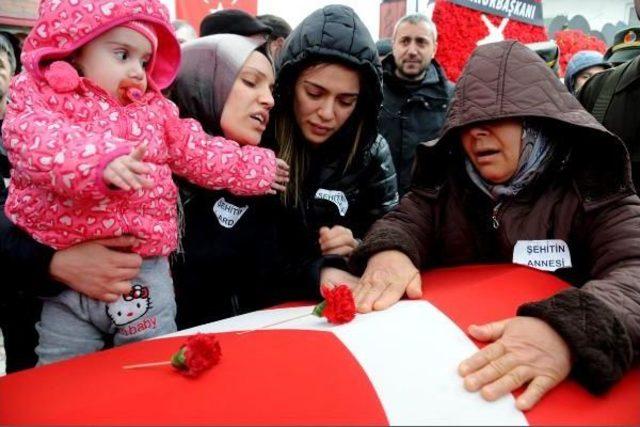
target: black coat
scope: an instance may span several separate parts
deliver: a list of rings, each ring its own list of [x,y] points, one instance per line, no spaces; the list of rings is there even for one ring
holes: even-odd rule
[[[317,240],[319,227],[341,225],[351,229],[356,238],[362,238],[372,223],[396,206],[398,199],[395,173],[388,145],[383,137],[378,136],[374,143],[369,145],[345,172],[344,168],[346,160],[344,150],[337,150],[329,145],[323,145],[313,154],[310,162],[312,166],[305,182],[302,214],[312,240]]]
[[[617,85],[612,99],[602,124],[606,128],[620,137],[625,144],[630,154],[633,180],[636,190],[640,188],[640,109],[637,102],[640,98],[640,57],[636,57],[629,65]],[[606,82],[614,70],[610,69],[591,77],[580,90],[577,96],[587,111],[592,112],[596,101]]]
[[[7,359],[6,368],[8,373],[35,366],[38,359],[34,351],[39,339],[34,325],[40,318],[42,306],[41,297],[54,296],[64,290],[64,286],[53,281],[49,276],[49,265],[54,254],[54,250],[35,241],[26,233],[9,221],[4,212],[5,191],[0,196],[0,271],[2,288],[0,294],[0,327],[3,333]]]
[[[359,71],[362,79],[360,99],[352,116],[334,136],[310,152],[308,170],[303,182],[300,209],[309,233],[309,239],[316,243],[318,236],[317,231],[322,226],[342,225],[351,229],[356,237],[362,237],[373,222],[394,207],[398,201],[396,176],[388,144],[377,132],[377,116],[382,98],[381,83],[382,71],[376,48],[366,27],[350,7],[339,5],[331,5],[318,10],[307,17],[289,36],[279,60],[275,94],[277,98],[275,116],[280,114],[291,115],[287,105],[292,103],[291,90],[299,73],[308,64],[317,61],[342,63]],[[354,157],[348,168],[346,166],[352,143],[356,138],[356,124],[354,119],[359,113],[364,122],[361,139]],[[301,145],[307,144],[298,131],[295,143]]]
[[[3,179],[0,179],[0,190],[4,190],[5,188],[4,178],[10,178],[10,166],[9,161],[6,155],[6,152],[3,146],[3,142],[1,130],[3,122],[3,120],[0,120],[0,177]]]
[[[378,123],[380,133],[385,137],[389,144],[398,178],[398,188],[401,196],[407,192],[410,187],[416,148],[419,144],[437,138],[446,116],[448,106],[455,86],[448,80],[440,66],[434,59],[432,61],[425,76],[422,81],[416,83],[403,80],[395,75],[396,66],[393,55],[388,55],[383,62],[383,101]]]
[[[236,196],[224,191],[210,191],[180,182],[181,196],[184,213],[184,234],[181,242],[184,252],[172,255],[172,267],[178,309],[176,321],[179,329],[190,327],[259,309],[287,300],[318,298],[319,271],[321,266],[327,264],[305,238],[300,220],[282,206],[277,196],[245,197]]]

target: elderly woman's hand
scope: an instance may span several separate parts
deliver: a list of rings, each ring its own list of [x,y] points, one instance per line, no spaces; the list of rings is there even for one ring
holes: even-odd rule
[[[348,228],[337,225],[339,226],[327,227],[321,227],[319,231],[319,243],[323,255],[334,255],[349,256],[358,245],[358,241],[353,236],[352,231]]]
[[[521,410],[529,410],[550,390],[566,378],[570,371],[571,365],[569,348],[563,339],[544,321],[530,317],[516,317],[479,326],[473,324],[469,328],[469,335],[481,341],[495,341],[459,364],[459,374],[464,377],[464,385],[467,390],[472,392],[480,390],[483,398],[492,401],[528,383],[526,390],[516,399],[516,407]]]
[[[405,294],[412,299],[416,299],[422,297],[421,278],[419,272],[407,255],[399,251],[390,250],[378,253],[370,258],[365,271],[358,285],[354,290],[354,296],[358,312],[365,313],[374,310],[383,310],[396,303]]]

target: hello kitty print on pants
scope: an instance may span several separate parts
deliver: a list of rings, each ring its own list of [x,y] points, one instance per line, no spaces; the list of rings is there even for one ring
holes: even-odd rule
[[[131,292],[127,295],[121,295],[117,301],[107,304],[106,309],[107,314],[116,327],[121,327],[135,321],[141,317],[149,310],[151,303],[149,292],[149,288],[143,285],[141,281],[135,279]]]
[[[143,260],[139,276],[134,280],[131,292],[112,303],[97,301],[71,290],[67,290],[58,296],[44,301],[41,319],[36,326],[39,334],[39,343],[36,349],[39,359],[38,364],[42,365],[97,351],[104,347],[103,335],[112,335],[114,346],[167,334],[176,331],[175,317],[176,311],[173,287],[167,257],[157,257]]]

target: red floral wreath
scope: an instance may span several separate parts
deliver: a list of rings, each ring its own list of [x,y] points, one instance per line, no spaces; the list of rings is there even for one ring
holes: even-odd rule
[[[477,42],[488,35],[488,31],[481,19],[482,12],[454,4],[446,0],[436,0],[436,4],[434,9],[433,18],[438,30],[438,49],[436,53],[436,58],[443,67],[449,79],[457,81],[465,64],[475,47]],[[503,32],[505,39],[517,40],[523,43],[530,43],[549,40],[545,28],[524,23],[510,19]],[[498,26],[502,20],[501,16],[485,14],[494,25]]]
[[[558,31],[555,35],[555,39],[560,51],[560,75],[564,76],[567,65],[575,53],[584,50],[594,50],[603,53],[606,51],[607,47],[606,43],[594,36],[585,34],[582,30],[576,29],[568,29],[566,30]]]

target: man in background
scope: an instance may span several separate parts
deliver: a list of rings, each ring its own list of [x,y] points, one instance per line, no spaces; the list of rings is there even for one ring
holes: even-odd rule
[[[176,34],[176,38],[177,38],[180,44],[182,44],[197,38],[196,30],[187,22],[182,20],[173,20],[172,24]]]
[[[633,181],[637,192],[640,188],[640,108],[638,108],[638,100],[640,100],[640,55],[616,67],[592,76],[576,95],[585,108],[595,116],[607,129],[620,137],[627,147],[631,158],[632,173]],[[640,0],[634,0],[636,13],[640,17]]]
[[[288,37],[292,30],[291,26],[282,18],[271,14],[266,14],[257,16],[257,20],[271,29],[271,33],[268,39],[270,55],[275,61],[284,46],[285,40]]]
[[[226,33],[252,37],[258,37],[267,41],[272,30],[249,13],[235,9],[227,9],[212,13],[204,17],[200,25],[200,37],[210,36],[209,35]]]
[[[631,60],[640,54],[640,27],[631,27],[618,31],[614,36],[613,44],[608,48],[604,55],[604,60],[616,66]]]
[[[407,192],[411,182],[416,145],[434,139],[438,136],[444,121],[454,86],[447,78],[441,67],[434,58],[437,48],[437,30],[435,25],[427,16],[420,14],[411,14],[400,19],[396,24],[392,38],[392,53],[386,56],[382,62],[384,72],[383,77],[383,104],[379,119],[379,130],[389,143],[398,178],[398,189],[401,196]]]
[[[588,79],[601,72],[611,68],[611,65],[604,60],[603,56],[600,52],[591,50],[585,50],[575,53],[568,63],[566,68],[564,80],[565,85],[570,92],[575,95],[582,87]]]

